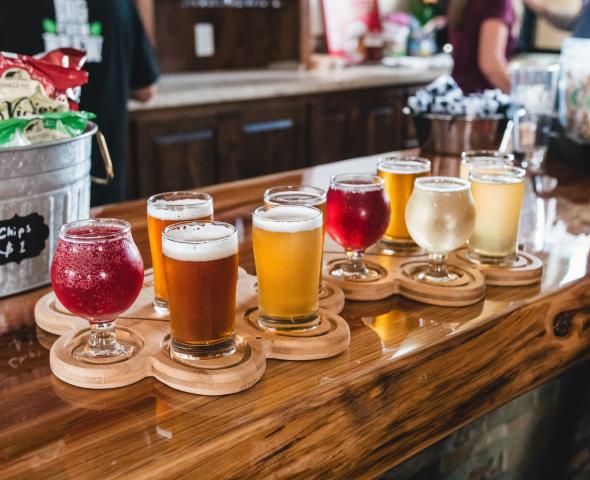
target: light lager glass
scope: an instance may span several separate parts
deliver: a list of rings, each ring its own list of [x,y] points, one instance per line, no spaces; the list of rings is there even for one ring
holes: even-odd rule
[[[382,240],[385,247],[393,250],[406,248],[415,245],[406,227],[405,216],[406,206],[414,187],[414,181],[418,178],[430,175],[431,169],[431,162],[423,158],[404,156],[388,156],[378,160],[378,175],[384,179],[386,192],[390,202],[390,222]]]
[[[292,205],[263,206],[254,212],[252,234],[253,246],[258,282],[259,310],[259,324],[265,328],[273,330],[304,330],[316,327],[319,323],[318,315],[320,266],[322,254],[323,223],[321,211],[314,207]]]
[[[484,167],[472,167],[470,175],[471,187],[475,203],[477,217],[474,231],[469,241],[469,248],[468,257],[477,263],[494,264],[510,264],[517,259],[519,222],[525,189],[524,180],[525,170],[520,168],[503,166],[494,168]]]
[[[235,341],[234,336],[236,293],[238,273],[238,235],[235,227],[224,222],[186,222],[172,225],[164,229],[162,244],[165,274],[168,287],[168,296],[170,316],[171,352],[173,356],[188,360],[226,355],[235,351]]]
[[[460,179],[469,180],[469,174],[471,167],[476,166],[487,167],[504,166],[502,165],[511,166],[513,165],[515,155],[492,150],[477,150],[475,151],[471,151],[463,152],[461,156],[460,173]]]
[[[168,292],[163,268],[162,249],[162,231],[171,224],[183,221],[213,220],[213,201],[210,195],[204,193],[190,192],[168,192],[155,195],[148,199],[147,206],[148,231],[154,277],[154,305],[157,311],[167,312]]]

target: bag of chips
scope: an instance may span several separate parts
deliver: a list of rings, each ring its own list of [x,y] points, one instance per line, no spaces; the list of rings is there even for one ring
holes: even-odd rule
[[[0,120],[43,114],[47,112],[62,112],[78,109],[76,97],[80,87],[88,82],[88,73],[81,69],[85,59],[84,52],[72,49],[62,49],[44,54],[40,58],[10,53],[0,52]]]
[[[23,146],[63,139],[71,138],[79,135],[85,132],[88,126],[88,121],[95,118],[94,114],[87,112],[75,112],[52,112],[26,117],[28,118],[18,117],[12,118],[0,121],[0,148],[5,147],[12,147]]]

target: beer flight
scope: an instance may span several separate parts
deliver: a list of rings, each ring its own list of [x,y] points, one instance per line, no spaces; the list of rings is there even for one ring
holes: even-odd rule
[[[429,262],[414,272],[415,280],[440,285],[456,280],[456,274],[446,266],[448,254],[468,243],[468,259],[475,263],[510,267],[518,257],[518,222],[524,196],[524,169],[512,166],[513,157],[495,152],[482,151],[463,153],[460,178],[430,176],[431,164],[427,159],[397,155],[379,159],[376,174],[345,174],[332,177],[327,192],[316,187],[294,186],[272,188],[265,192],[264,205],[254,211],[252,217],[252,238],[257,277],[259,327],[270,332],[305,332],[317,327],[322,319],[318,301],[323,294],[322,261],[325,231],[346,251],[346,257],[332,265],[326,276],[352,282],[372,282],[384,274],[364,262],[364,253],[371,245],[381,242],[382,253],[400,255],[421,248],[429,255]],[[192,192],[170,192],[152,196],[147,203],[147,217],[154,278],[154,310],[170,316],[170,356],[184,363],[229,355],[236,351],[235,322],[239,242],[237,228],[227,223],[214,221],[214,205],[211,195]],[[52,267],[52,284],[57,298],[72,313],[87,320],[91,325],[88,343],[78,347],[71,353],[76,359],[91,363],[114,363],[132,356],[139,342],[131,337],[116,339],[115,319],[129,308],[139,295],[143,282],[143,262],[125,220],[93,219],[62,225]]]

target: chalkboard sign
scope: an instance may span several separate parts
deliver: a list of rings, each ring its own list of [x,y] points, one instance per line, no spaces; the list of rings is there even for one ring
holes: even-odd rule
[[[7,264],[13,262],[20,263],[23,259],[37,257],[45,248],[49,233],[49,229],[48,225],[44,223],[44,218],[37,213],[33,213],[22,218],[17,214],[12,219],[0,221],[0,265]]]

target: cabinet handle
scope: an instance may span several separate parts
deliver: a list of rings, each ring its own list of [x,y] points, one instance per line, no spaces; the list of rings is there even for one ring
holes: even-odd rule
[[[248,124],[243,127],[244,132],[248,134],[252,134],[263,133],[278,130],[284,130],[291,129],[295,126],[293,120],[287,119],[280,120],[271,121]]]

